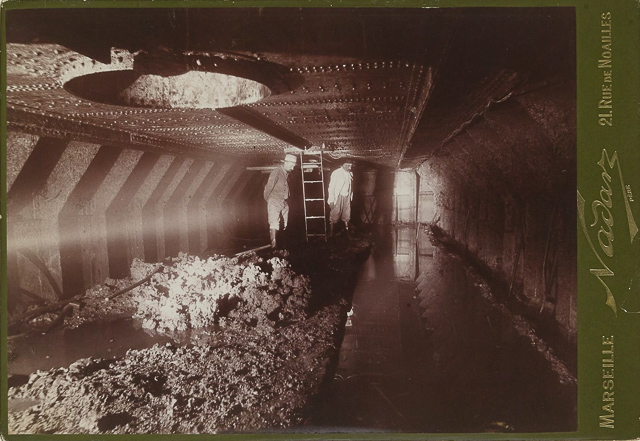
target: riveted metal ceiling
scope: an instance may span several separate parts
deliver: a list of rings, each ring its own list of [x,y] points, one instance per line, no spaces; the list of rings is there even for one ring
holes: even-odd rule
[[[222,154],[239,157],[253,164],[266,164],[280,158],[285,148],[324,145],[333,157],[350,156],[389,166],[413,166],[434,153],[487,106],[532,87],[566,80],[574,68],[574,9],[568,8],[478,8],[408,9],[370,8],[351,9],[214,8],[206,9],[57,9],[7,11],[7,98],[8,128],[42,135],[99,142],[204,158]],[[270,90],[261,101],[222,109],[193,108],[209,85],[204,76],[186,108],[163,108],[143,99],[131,106],[109,99],[110,88],[100,89],[100,82],[83,82],[82,78],[108,78],[115,72],[143,70],[166,77],[193,70],[207,72],[217,70],[259,82]]]

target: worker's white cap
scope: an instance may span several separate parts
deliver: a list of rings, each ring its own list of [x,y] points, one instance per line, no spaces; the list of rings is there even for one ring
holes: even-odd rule
[[[296,156],[292,154],[286,154],[285,159],[284,157],[284,162],[287,162],[291,163],[296,164],[297,162]]]

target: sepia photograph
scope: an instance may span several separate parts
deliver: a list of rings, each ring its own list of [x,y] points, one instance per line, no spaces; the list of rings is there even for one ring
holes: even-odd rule
[[[576,433],[578,429],[578,222],[576,207],[578,163],[577,7],[326,7],[233,7],[220,3],[184,3],[184,7],[91,7],[31,7],[23,6],[4,11],[6,132],[4,136],[6,332],[6,422],[9,435],[258,434],[293,438],[315,434],[459,434]],[[605,420],[613,422],[613,403],[603,403]],[[605,365],[597,350],[596,371]]]

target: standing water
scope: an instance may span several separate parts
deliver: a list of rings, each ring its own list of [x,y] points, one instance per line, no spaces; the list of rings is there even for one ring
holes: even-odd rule
[[[128,349],[141,349],[150,347],[157,343],[164,344],[173,340],[143,329],[132,319],[119,319],[108,322],[88,322],[74,329],[61,329],[45,334],[40,335],[18,336],[10,343],[8,361],[9,376],[19,376],[28,375],[39,370],[47,370],[53,368],[66,367],[80,359],[89,357],[100,358],[111,358],[124,355]]]
[[[392,230],[379,239],[369,259],[362,267],[354,294],[352,314],[346,328],[335,377],[309,423],[316,427],[325,427],[337,432],[387,431],[414,432],[503,432],[570,431],[576,429],[576,384],[566,384],[527,339],[517,333],[507,312],[482,296],[478,282],[470,277],[461,262],[430,245],[424,231],[404,227]],[[424,294],[418,297],[414,280],[420,272],[429,274]]]

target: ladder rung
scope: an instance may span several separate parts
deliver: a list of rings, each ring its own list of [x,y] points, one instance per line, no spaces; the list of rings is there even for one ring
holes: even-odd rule
[[[308,211],[320,212],[316,209],[310,211],[308,207],[313,207],[318,208],[319,206],[307,203],[315,201],[324,201],[325,195],[324,179],[323,160],[323,150],[309,151],[300,151],[300,159],[302,175],[302,188],[304,205],[305,225],[305,231],[308,243],[310,237],[323,237],[325,242],[327,241],[327,232],[326,225],[324,225],[324,233],[309,233],[310,225],[318,225],[309,221],[313,220],[326,220],[326,210],[322,204],[324,215],[312,216],[307,214]],[[314,197],[308,198],[306,195],[306,184],[322,184],[322,198]],[[308,155],[318,156],[318,160],[312,159],[304,159]],[[305,174],[309,174],[310,180],[306,179]],[[313,228],[317,231],[323,228]],[[313,196],[318,196],[316,192]],[[319,169],[319,173],[315,171]],[[314,188],[313,186],[309,191]]]

